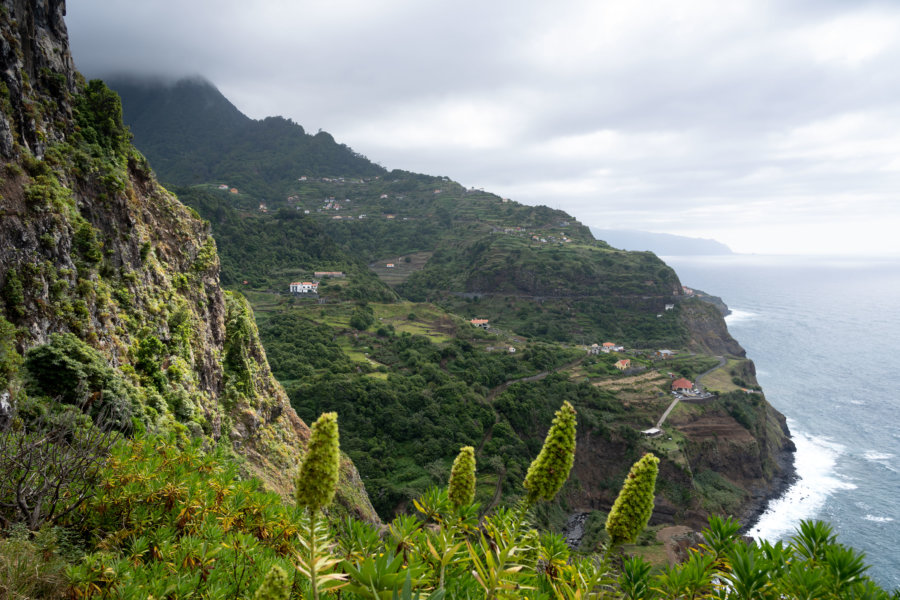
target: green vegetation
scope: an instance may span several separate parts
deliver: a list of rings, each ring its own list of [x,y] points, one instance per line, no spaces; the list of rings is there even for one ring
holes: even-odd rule
[[[470,504],[474,501],[476,480],[475,475],[476,465],[475,461],[474,448],[470,446],[463,446],[454,462],[451,469],[448,487],[448,498],[453,506],[458,509],[462,506]]]
[[[646,454],[636,463],[632,467],[614,504],[609,513],[606,524],[606,530],[609,535],[611,543],[615,545],[624,543],[633,542],[648,523],[652,514],[658,469],[659,459],[652,454]]]
[[[651,378],[652,395],[600,356],[582,364],[583,350],[566,344],[614,339],[632,348],[687,347],[689,337],[678,307],[665,311],[680,289],[676,274],[651,254],[615,252],[562,211],[519,205],[438,177],[382,169],[321,132],[313,137],[283,118],[252,122],[205,89],[172,88],[174,101],[203,100],[160,126],[158,109],[146,106],[137,134],[153,133],[146,148],[164,181],[177,183],[189,210],[154,183],[147,161],[131,147],[118,97],[99,81],[85,82],[42,68],[36,86],[58,98],[23,98],[23,113],[35,127],[13,126],[18,160],[5,166],[4,194],[23,199],[23,221],[39,235],[28,256],[5,257],[0,325],[0,473],[11,474],[0,482],[0,597],[159,598],[516,598],[661,597],[698,596],[789,597],[802,587],[812,597],[882,596],[865,578],[862,558],[836,544],[831,532],[810,524],[793,547],[743,546],[730,522],[712,521],[706,548],[682,566],[663,571],[594,546],[574,556],[558,535],[533,529],[556,523],[587,485],[573,476],[576,416],[591,454],[579,457],[591,480],[591,502],[610,503],[629,463],[639,461],[609,519],[613,544],[637,537],[643,545],[657,466],[663,472],[658,491],[679,517],[699,508],[731,510],[741,493],[726,477],[702,468],[691,478],[692,441],[676,432],[668,440],[644,440],[637,432],[658,416],[660,366],[692,376],[712,366],[710,356],[683,356],[662,366],[645,355],[633,359]],[[684,411],[730,416],[759,440],[783,439],[763,396],[737,392]],[[353,466],[339,450],[335,410],[341,413],[343,443],[388,525],[385,535],[348,514],[373,517]],[[322,280],[317,298],[286,296],[287,284],[321,270],[345,272],[346,278]],[[315,422],[307,444],[266,359],[302,418]],[[749,367],[728,364],[731,384],[753,383]],[[4,86],[0,106],[8,119],[18,119]],[[488,332],[467,325],[475,317],[491,319]],[[771,448],[759,447],[763,468],[772,469]],[[660,461],[638,458],[647,449],[659,449]]]
[[[123,99],[125,121],[140,142],[138,146],[150,160],[161,181],[179,185],[190,185],[209,182],[222,182],[261,199],[285,196],[287,185],[302,175],[317,176],[377,176],[385,171],[333,139],[328,133],[306,134],[301,126],[287,119],[276,117],[255,121],[242,114],[209,83],[195,79],[171,84],[154,85],[126,80],[110,81],[111,85]],[[180,107],[174,111],[167,108],[174,105]]]
[[[574,462],[575,449],[576,411],[569,402],[565,402],[562,408],[558,410],[539,454],[529,467],[523,486],[528,490],[527,501],[532,503],[539,499],[550,501],[555,497],[567,479]]]
[[[343,598],[347,600],[418,597],[551,600],[555,598],[648,599],[714,597],[724,599],[795,599],[894,598],[867,578],[864,556],[838,543],[832,529],[823,523],[803,522],[788,543],[746,542],[739,536],[738,523],[713,516],[703,534],[706,543],[680,565],[649,564],[640,554],[622,556],[616,533],[610,546],[590,547],[583,555],[569,550],[559,535],[534,531],[526,506],[513,510],[500,508],[478,521],[478,505],[451,503],[447,490],[435,488],[415,500],[416,514],[396,516],[383,539],[372,525],[350,518],[316,519],[303,508],[284,504],[280,497],[263,491],[257,481],[238,477],[238,467],[225,452],[177,437],[140,436],[117,443],[105,459],[93,496],[54,527],[9,531],[0,541],[0,587],[8,597],[78,598]],[[636,464],[619,497],[639,506],[634,512],[622,509],[606,525],[633,540],[646,523],[645,504],[652,506],[656,460],[649,454]],[[334,489],[335,478],[328,474],[311,483],[311,470],[298,483],[316,491],[305,506],[323,506]],[[334,414],[314,428],[314,436],[335,429],[321,438],[333,467],[337,436]],[[540,453],[544,455],[554,443],[551,435]]]

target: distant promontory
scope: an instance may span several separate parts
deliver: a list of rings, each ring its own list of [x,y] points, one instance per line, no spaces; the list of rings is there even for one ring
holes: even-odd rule
[[[605,241],[614,247],[626,250],[637,251],[651,251],[661,256],[704,255],[729,255],[734,253],[727,245],[712,239],[695,238],[677,235],[633,230],[615,229],[602,229],[590,226],[591,233],[598,239]]]

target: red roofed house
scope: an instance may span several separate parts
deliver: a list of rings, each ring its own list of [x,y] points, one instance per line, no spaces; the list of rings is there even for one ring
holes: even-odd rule
[[[473,326],[478,327],[483,329],[487,329],[489,321],[488,319],[471,319],[470,322]]]
[[[683,393],[692,391],[694,386],[692,382],[684,378],[679,378],[674,381],[671,385],[672,391],[677,392]]]
[[[614,364],[615,367],[621,371],[623,371],[629,368],[630,366],[630,359],[621,359]]]

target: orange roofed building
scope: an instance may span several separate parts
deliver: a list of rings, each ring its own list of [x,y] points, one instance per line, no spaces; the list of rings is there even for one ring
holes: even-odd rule
[[[694,386],[692,382],[684,378],[681,378],[674,380],[671,386],[672,391],[677,392],[690,392]]]

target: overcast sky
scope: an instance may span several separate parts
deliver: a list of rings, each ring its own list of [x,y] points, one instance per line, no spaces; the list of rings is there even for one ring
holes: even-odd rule
[[[579,1],[271,0],[251,2],[244,0],[69,0],[67,20],[75,63],[88,76],[121,73],[206,76],[248,117],[287,116],[313,132],[321,128],[382,166],[439,175],[528,204],[544,204],[568,211],[585,224],[715,238],[740,252],[900,254],[900,3],[827,0],[792,2],[775,0]]]

